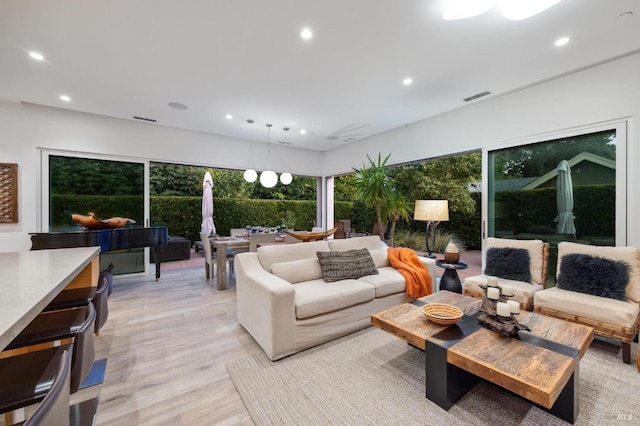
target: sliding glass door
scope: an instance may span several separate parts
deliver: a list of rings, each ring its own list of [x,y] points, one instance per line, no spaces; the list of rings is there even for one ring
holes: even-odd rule
[[[528,141],[485,151],[484,181],[487,185],[483,202],[483,236],[522,239],[540,239],[550,243],[549,272],[546,285],[554,285],[557,245],[560,241],[571,241],[583,244],[615,246],[626,244],[626,123],[614,123],[608,126],[601,126],[554,137]]]
[[[84,228],[70,218],[72,214],[88,215],[93,214],[100,219],[115,217],[123,217],[132,219],[136,222],[127,226],[144,226],[147,216],[145,212],[145,163],[101,158],[91,158],[65,153],[43,152],[43,212],[42,225],[43,231],[55,232],[80,231]],[[114,275],[146,272],[145,248],[138,248],[102,253],[100,257],[100,269],[105,269],[111,262],[114,266]]]

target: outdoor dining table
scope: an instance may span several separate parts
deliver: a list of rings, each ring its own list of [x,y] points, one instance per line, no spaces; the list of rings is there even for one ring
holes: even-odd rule
[[[217,252],[216,269],[217,269],[216,276],[217,290],[226,290],[226,267],[227,262],[226,249],[228,248],[247,249],[248,250],[250,246],[250,241],[248,238],[240,237],[223,237],[221,238],[210,238],[209,240],[212,246]]]

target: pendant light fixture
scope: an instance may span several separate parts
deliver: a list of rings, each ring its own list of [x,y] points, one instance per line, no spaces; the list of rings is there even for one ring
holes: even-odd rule
[[[244,172],[243,176],[246,182],[252,183],[256,181],[257,179],[257,172],[253,169],[251,168],[252,158],[252,147],[253,141],[250,141],[249,165],[249,168]],[[252,119],[247,119],[247,122],[250,126],[250,138],[252,135],[252,125],[255,121]]]
[[[260,174],[260,183],[266,188],[271,188],[275,186],[278,181],[278,177],[276,173],[270,169],[270,131],[272,124],[267,123],[266,125],[268,132],[268,159],[267,170]]]
[[[287,171],[287,167],[285,167],[285,172],[280,175],[280,182],[285,185],[289,185],[292,181],[292,175]],[[287,164],[288,160],[288,145],[286,145],[285,160],[285,165]],[[289,128],[284,126],[283,130],[285,131],[285,136],[289,130]],[[286,140],[284,144],[287,144]]]

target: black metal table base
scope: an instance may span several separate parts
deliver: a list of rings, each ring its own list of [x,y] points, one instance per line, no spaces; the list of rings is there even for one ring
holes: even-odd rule
[[[441,277],[439,286],[439,290],[446,290],[457,293],[462,294],[462,286],[461,281],[455,269],[445,269]]]
[[[456,324],[429,338],[425,342],[426,397],[447,411],[482,379],[462,369],[447,362],[447,350],[477,330],[480,326],[475,315],[470,317],[465,315],[461,321]],[[549,409],[540,405],[527,400],[505,389],[512,394],[570,423],[575,423],[578,414],[579,350],[524,333],[520,333],[520,339],[527,342],[574,358],[574,372],[560,394],[553,406]]]

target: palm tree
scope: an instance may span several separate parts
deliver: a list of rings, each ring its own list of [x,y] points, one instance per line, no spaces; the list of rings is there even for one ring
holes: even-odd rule
[[[384,241],[386,218],[384,218],[382,208],[386,201],[393,196],[390,179],[387,174],[385,166],[391,154],[387,155],[383,161],[379,152],[377,162],[375,162],[367,155],[369,162],[368,166],[364,164],[361,169],[353,168],[358,174],[357,187],[358,185],[358,195],[366,205],[375,209],[376,215],[376,222],[380,235],[381,240]]]
[[[411,203],[406,199],[404,195],[394,192],[393,198],[389,199],[385,207],[385,209],[391,222],[390,237],[390,245],[395,248],[395,229],[398,220],[402,219],[408,223],[412,217],[413,209]]]

